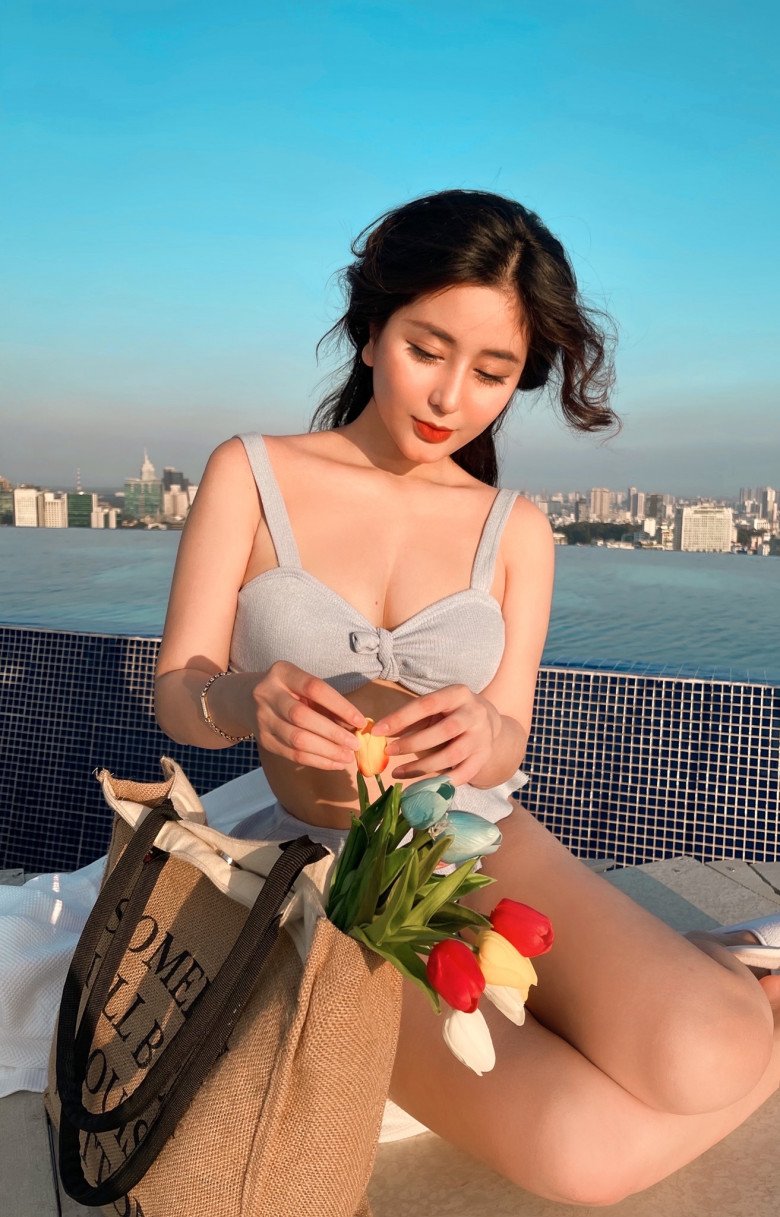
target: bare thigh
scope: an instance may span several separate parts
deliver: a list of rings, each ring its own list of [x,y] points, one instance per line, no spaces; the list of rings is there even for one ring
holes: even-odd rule
[[[616,1187],[615,1199],[624,1193],[605,1166],[604,1145],[614,1157],[623,1124],[641,1104],[624,1091],[615,1103],[616,1085],[570,1046],[527,1014],[525,1025],[517,1028],[486,1002],[483,1010],[492,1034],[497,1060],[493,1071],[478,1077],[448,1051],[441,1034],[441,1024],[424,995],[405,981],[403,1019],[389,1096],[440,1136],[510,1180],[537,1195],[565,1203],[601,1204],[610,1187]],[[598,1128],[597,1138],[589,1134]]]
[[[483,1000],[480,1007],[493,1025],[504,1056],[491,1075],[479,1078],[452,1057],[441,1039],[441,1023],[423,995],[407,984],[394,1085],[414,1092],[412,1113],[429,1125],[431,1093],[450,1092],[484,1123],[496,1117],[495,1139],[500,1145],[502,1129],[514,1128],[514,1142],[526,1117],[534,1124],[545,1103],[550,1076],[556,1075],[556,1087],[571,1093],[585,1066],[590,1064],[643,1104],[662,1111],[692,1113],[719,1109],[741,1098],[762,1075],[773,1052],[773,1015],[759,982],[739,964],[728,970],[581,863],[522,807],[501,823],[504,838],[500,851],[483,861],[483,871],[496,881],[463,901],[486,913],[505,895],[532,905],[551,916],[556,936],[552,951],[534,960],[540,984],[530,990],[527,1023],[518,1029]],[[458,1120],[446,1100],[439,1121]]]
[[[523,808],[501,823],[504,838],[501,849],[482,863],[495,882],[463,900],[486,914],[504,895],[530,904],[549,914],[557,934],[552,950],[534,961],[540,984],[530,990],[525,1025],[516,1027],[485,1000],[481,1004],[497,1050],[495,1070],[479,1077],[455,1058],[442,1040],[442,1022],[417,987],[405,981],[401,1029],[390,1090],[391,1098],[434,1131],[530,1191],[562,1202],[603,1203],[612,1188],[615,1200],[635,1189],[647,1143],[669,1115],[720,1111],[746,1096],[762,1077],[774,1052],[774,1026],[770,1006],[758,981],[742,966],[724,967],[582,864]]]
[[[593,1206],[612,1205],[646,1188],[685,1165],[738,1126],[777,1089],[780,1078],[780,1021],[777,1028],[774,1061],[756,1088],[741,1100],[720,1111],[698,1115],[667,1113],[645,1106],[529,1013],[522,1028],[511,1023],[486,1002],[484,1011],[496,1050],[496,1067],[480,1078],[451,1055],[442,1040],[440,1024],[423,993],[405,981],[403,1019],[389,1095],[440,1136],[526,1190],[560,1203]]]

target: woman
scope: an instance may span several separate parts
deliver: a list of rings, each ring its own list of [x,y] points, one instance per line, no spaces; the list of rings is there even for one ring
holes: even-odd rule
[[[455,804],[502,822],[503,844],[482,866],[497,882],[467,901],[484,912],[505,895],[543,909],[555,926],[555,948],[535,961],[539,978],[522,1028],[486,1009],[497,1055],[496,1069],[479,1078],[450,1055],[426,998],[408,982],[390,1096],[406,1113],[530,1191],[561,1202],[608,1205],[665,1177],[734,1129],[777,1088],[780,1077],[780,978],[751,969],[734,957],[735,944],[758,941],[750,931],[680,936],[593,873],[507,794],[520,787],[536,679],[548,623],[553,577],[553,544],[547,520],[514,491],[499,490],[494,438],[518,390],[535,390],[555,380],[560,407],[573,426],[590,431],[617,422],[607,402],[612,377],[603,334],[582,302],[565,251],[536,216],[512,200],[484,192],[452,190],[424,197],[388,213],[356,240],[346,278],[349,305],[337,327],[355,350],[344,384],[319,406],[309,434],[232,437],[213,451],[182,537],[156,673],[156,715],[161,728],[176,741],[217,749],[253,735],[275,803],[251,813],[234,829],[238,835],[282,839],[304,832],[338,849],[357,810],[355,729],[374,719],[374,733],[390,736],[388,777],[406,783],[446,771],[457,788]]]

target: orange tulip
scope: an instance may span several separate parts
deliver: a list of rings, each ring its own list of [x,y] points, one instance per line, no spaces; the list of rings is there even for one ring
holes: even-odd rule
[[[371,730],[374,724],[374,719],[366,718],[365,725],[355,730],[360,745],[356,751],[356,758],[358,769],[363,776],[374,776],[382,772],[389,762],[389,758],[385,751],[388,737],[379,735],[371,735]]]

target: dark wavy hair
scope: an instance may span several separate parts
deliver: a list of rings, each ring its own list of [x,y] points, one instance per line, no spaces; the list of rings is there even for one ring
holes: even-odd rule
[[[383,214],[359,234],[350,247],[356,260],[338,272],[347,301],[346,312],[316,345],[333,338],[347,342],[354,352],[335,374],[340,383],[317,406],[308,431],[333,429],[355,420],[373,395],[373,373],[360,356],[373,328],[377,336],[391,315],[417,298],[459,284],[485,285],[517,292],[529,329],[530,344],[526,364],[507,406],[481,434],[452,454],[454,463],[489,485],[498,485],[498,468],[494,438],[519,392],[554,386],[554,400],[571,428],[588,432],[621,425],[608,402],[614,379],[614,331],[610,316],[585,304],[580,297],[574,272],[564,249],[536,214],[512,199],[485,191],[452,189],[421,197]]]

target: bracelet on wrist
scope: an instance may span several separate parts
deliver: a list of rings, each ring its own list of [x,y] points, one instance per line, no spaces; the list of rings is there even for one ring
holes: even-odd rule
[[[231,735],[223,731],[213,720],[209,712],[206,700],[206,694],[212,683],[222,676],[229,674],[226,670],[212,675],[206,683],[200,694],[200,699],[203,718],[205,722],[212,728],[212,730],[224,738],[232,742],[243,742],[254,738],[253,734],[238,736]]]

